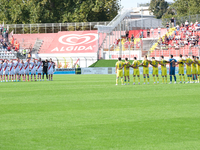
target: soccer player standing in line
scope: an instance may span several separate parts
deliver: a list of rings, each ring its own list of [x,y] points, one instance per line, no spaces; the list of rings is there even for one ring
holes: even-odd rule
[[[137,59],[138,58],[134,57],[134,60],[131,66],[134,70],[133,75],[133,85],[135,85],[135,79],[137,75],[138,78],[138,84],[140,84],[140,73],[139,69],[140,63]]]
[[[39,82],[39,78],[41,82],[42,67],[43,63],[41,60],[41,58],[39,58],[39,61],[37,63],[37,68],[38,78],[37,76]]]
[[[18,57],[17,59],[17,62],[13,65],[16,65],[14,67],[15,81],[19,81],[19,65],[20,61]]]
[[[3,71],[3,61],[1,61],[0,64],[0,72],[1,82],[4,82],[2,81]]]
[[[152,61],[150,61],[150,63],[153,67],[153,71],[152,76],[153,74],[154,85],[156,82],[155,75],[157,78],[157,83],[159,83],[158,70],[158,63],[155,59],[155,57],[152,57]]]
[[[192,76],[193,82],[194,84],[196,79],[197,80],[197,71],[196,68],[197,70],[196,66],[196,62],[197,64],[195,56],[192,56]],[[195,82],[197,83],[197,81]]]
[[[197,70],[198,80],[198,84],[200,80],[200,61],[198,56],[197,58]]]
[[[53,81],[53,68],[54,62],[53,64],[51,57],[50,60],[48,64],[48,71],[49,77],[49,81]]]
[[[176,85],[176,82],[175,69],[177,60],[173,58],[173,55],[171,55],[171,59],[169,59],[170,65],[169,73],[170,75],[170,85],[172,82],[172,76],[174,76],[174,80],[175,82],[174,82]]]
[[[22,77],[22,81],[25,81],[24,75],[25,77],[24,70],[24,63],[22,59],[21,62],[19,64],[19,81],[21,81],[21,77]]]
[[[187,54],[186,57],[186,61],[185,59],[186,69],[186,73],[188,78],[188,82],[186,83],[190,83],[192,80],[191,73],[191,69],[192,59],[189,58]]]
[[[24,64],[24,77],[26,81],[26,75],[27,77],[27,81],[29,81],[29,68],[30,62],[29,64],[29,60],[28,58]]]
[[[164,56],[161,56],[161,61],[156,61],[159,62],[160,66],[161,64],[161,70],[162,80],[162,84],[164,84],[164,78],[165,76],[166,85],[167,83],[167,71],[166,64],[170,62],[165,60],[164,61]]]
[[[125,58],[124,71],[124,81],[126,86],[126,78],[128,78],[128,86],[130,82],[129,73],[129,68],[131,64],[128,60],[128,58]]]
[[[143,62],[139,65],[143,66],[143,74],[144,80],[144,84],[146,84],[146,77],[147,75],[147,80],[149,85],[149,61],[147,59],[147,55],[145,55]]]
[[[13,60],[11,60],[9,64],[9,81],[11,81],[11,77],[12,77],[12,81],[13,83],[14,73],[14,69],[15,63],[14,65]]]
[[[120,76],[121,78],[121,83],[123,86],[123,70],[122,69],[124,65],[124,62],[121,61],[121,57],[118,58],[118,63],[117,61],[115,67],[116,65],[116,75],[117,73],[116,81],[116,85],[118,85],[118,81]]]
[[[185,83],[184,69],[184,63],[185,61],[183,59],[181,53],[180,55],[180,59],[178,61],[179,67],[179,71],[180,83],[182,83],[182,76],[183,78],[183,83]]]
[[[9,66],[6,58],[5,61],[3,64],[4,71],[3,72],[3,80],[5,83],[5,76],[6,78],[6,82],[8,82],[8,68]]]
[[[34,79],[36,82],[36,64],[37,66],[35,59],[34,57],[32,62],[30,62],[31,66],[31,80],[32,82],[32,77],[34,74]]]

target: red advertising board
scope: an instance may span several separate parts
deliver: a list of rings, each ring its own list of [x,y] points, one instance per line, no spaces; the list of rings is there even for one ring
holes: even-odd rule
[[[57,34],[47,50],[46,49],[46,53],[94,53],[98,50],[96,49],[98,36],[97,31],[69,31],[67,32],[61,32],[57,33]]]

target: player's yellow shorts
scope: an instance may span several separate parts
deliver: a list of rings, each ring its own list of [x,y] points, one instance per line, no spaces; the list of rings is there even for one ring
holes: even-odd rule
[[[123,70],[117,70],[117,77],[123,77]]]
[[[192,74],[197,74],[197,72],[196,68],[193,68],[192,70]]]
[[[155,75],[158,75],[158,68],[153,68],[153,73],[151,74]]]
[[[144,68],[143,66],[143,74],[149,74],[149,68]]]
[[[167,76],[167,68],[163,68],[162,70],[161,68],[161,75],[163,76]]]
[[[183,75],[184,73],[184,68],[182,67],[183,68],[179,68],[179,74]]]
[[[134,69],[133,75],[135,76],[139,76],[140,74],[140,73],[139,69]]]
[[[186,73],[187,75],[191,75],[191,67],[186,67]]]
[[[129,70],[125,70],[127,71],[124,71],[124,76],[129,76]]]

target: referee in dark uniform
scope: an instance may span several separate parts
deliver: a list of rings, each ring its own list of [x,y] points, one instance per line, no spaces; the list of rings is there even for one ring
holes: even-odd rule
[[[46,74],[46,78],[48,81],[48,62],[47,58],[44,62],[43,60],[43,82],[44,80],[44,74]]]

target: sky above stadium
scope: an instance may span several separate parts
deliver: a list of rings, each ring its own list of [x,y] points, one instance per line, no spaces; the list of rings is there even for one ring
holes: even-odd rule
[[[150,3],[150,0],[121,0],[122,7],[123,5],[125,9],[126,8],[132,8],[137,7],[137,3]],[[173,2],[173,0],[166,0],[169,2]]]

